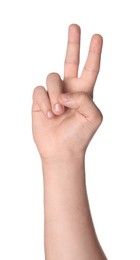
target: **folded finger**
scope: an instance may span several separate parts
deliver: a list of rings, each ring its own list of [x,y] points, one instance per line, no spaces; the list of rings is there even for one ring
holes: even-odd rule
[[[63,113],[64,111],[64,107],[61,103],[60,105],[59,99],[59,95],[63,92],[63,83],[59,75],[60,74],[54,73],[50,73],[47,77],[46,81],[48,92],[53,113],[57,115],[59,115]]]
[[[54,117],[55,115],[53,114],[49,98],[48,94],[44,87],[40,86],[39,86],[35,88],[33,92],[33,99],[32,112],[37,112],[41,111],[44,115],[46,117],[50,119]]]

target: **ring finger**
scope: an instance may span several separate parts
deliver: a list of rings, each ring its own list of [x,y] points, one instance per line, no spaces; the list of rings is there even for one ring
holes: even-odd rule
[[[60,74],[55,73],[51,73],[47,76],[46,83],[48,92],[52,108],[53,113],[57,115],[59,115],[63,113],[64,111],[64,107],[63,105],[59,103],[59,96],[63,91],[63,83],[59,75]]]

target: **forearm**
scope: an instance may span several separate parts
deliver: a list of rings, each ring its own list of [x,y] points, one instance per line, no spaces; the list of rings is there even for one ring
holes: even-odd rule
[[[86,189],[85,176],[85,167],[84,156],[83,154],[76,158],[73,156],[60,158],[53,161],[54,159],[42,162],[44,183],[44,208],[45,232],[44,236],[45,240],[45,252],[47,260],[78,260],[76,259],[85,260],[89,259],[96,260],[105,260],[106,258],[99,244],[93,225],[89,207]]]

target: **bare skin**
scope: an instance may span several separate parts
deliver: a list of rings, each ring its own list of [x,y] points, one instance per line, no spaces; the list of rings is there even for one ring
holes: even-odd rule
[[[93,90],[99,72],[103,38],[99,35],[93,35],[91,39],[88,57],[80,77],[78,77],[79,58],[80,50],[80,26],[73,24],[69,26],[68,38],[68,42],[64,67],[64,77],[63,81],[57,73],[51,73],[47,76],[46,83],[47,89],[42,86],[35,87],[33,94],[32,121],[33,137],[38,149],[42,163],[44,186],[44,233],[45,255],[47,260],[78,260],[103,260],[107,259],[100,245],[95,231],[90,212],[87,195],[85,181],[85,153],[89,143],[99,127],[102,121],[102,113],[93,101]]]

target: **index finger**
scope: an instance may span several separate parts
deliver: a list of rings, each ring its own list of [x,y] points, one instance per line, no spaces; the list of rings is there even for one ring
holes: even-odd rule
[[[78,73],[79,62],[80,46],[80,31],[81,33],[80,27],[76,24],[72,24],[69,26],[68,35],[68,40],[66,54],[64,68],[64,79],[68,78],[72,78],[77,77]]]
[[[82,79],[88,82],[90,86],[96,85],[95,84],[99,71],[100,67],[101,54],[103,42],[103,39],[101,35],[97,34],[96,34],[92,36],[90,44],[88,56],[83,70],[81,75],[81,79]]]

